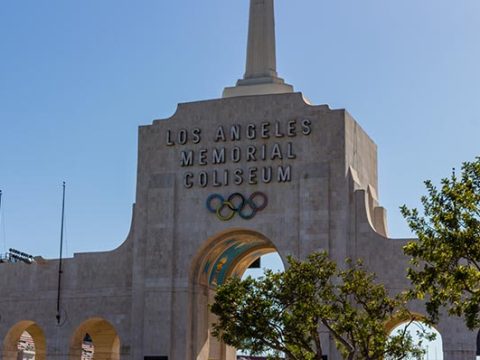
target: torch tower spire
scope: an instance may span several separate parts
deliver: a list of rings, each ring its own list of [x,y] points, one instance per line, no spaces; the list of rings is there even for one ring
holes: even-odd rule
[[[238,80],[236,86],[224,88],[223,97],[270,94],[281,93],[289,93],[293,92],[293,86],[284,83],[284,80],[278,77],[276,69],[275,21],[274,18],[274,0],[250,0],[250,8],[248,38],[247,48],[246,71],[243,79]]]

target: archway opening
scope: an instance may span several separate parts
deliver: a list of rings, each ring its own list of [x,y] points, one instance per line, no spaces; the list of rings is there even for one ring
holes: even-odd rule
[[[250,277],[258,279],[264,276],[266,270],[270,270],[274,272],[283,272],[285,269],[284,264],[278,252],[272,252],[258,258],[246,269],[241,278],[245,279],[250,276]],[[242,360],[250,359],[249,352],[243,352],[239,350],[237,353],[237,359]],[[266,358],[270,353],[259,354],[259,356]]]
[[[5,338],[3,344],[3,360],[46,360],[46,340],[43,332],[37,324],[32,321],[21,321],[12,327]]]
[[[211,335],[212,325],[216,322],[216,318],[209,310],[209,305],[213,303],[217,287],[222,284],[230,277],[241,277],[244,273],[249,274],[253,273],[262,274],[265,267],[271,262],[272,256],[264,257],[268,254],[274,254],[276,266],[283,270],[283,263],[274,244],[267,238],[261,234],[250,230],[231,230],[210,239],[200,253],[193,262],[193,275],[195,291],[192,307],[195,317],[193,334],[197,360],[235,360],[237,356],[237,351],[220,342]],[[252,269],[252,264],[257,265],[257,269]],[[258,259],[260,259],[260,266],[258,266]]]
[[[441,334],[434,328],[425,323],[420,320],[416,320],[408,326],[407,331],[412,337],[414,341],[418,341],[420,338],[419,333],[425,330],[430,333],[435,334],[435,340],[422,339],[422,347],[425,351],[425,355],[424,358],[430,360],[443,360],[443,346]],[[403,332],[408,323],[402,323],[397,325],[392,329],[391,334],[398,334]],[[409,360],[412,358],[405,358],[405,360]]]
[[[115,328],[107,321],[101,318],[91,318],[79,325],[75,331],[70,342],[70,360],[88,360],[92,359],[97,360],[120,360],[120,339]]]

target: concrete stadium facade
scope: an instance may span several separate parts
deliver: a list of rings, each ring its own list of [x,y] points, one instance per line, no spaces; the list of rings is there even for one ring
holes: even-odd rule
[[[38,260],[30,264],[0,264],[0,359],[12,360],[17,358],[17,341],[25,330],[34,338],[37,359],[80,359],[83,338],[87,332],[95,343],[95,359],[168,359],[179,360],[236,359],[235,351],[216,341],[209,333],[213,319],[208,310],[217,286],[230,276],[241,275],[254,260],[267,253],[276,252],[284,259],[290,254],[302,259],[315,250],[326,249],[334,260],[341,262],[346,258],[362,258],[369,269],[394,292],[408,286],[405,276],[407,263],[401,248],[407,240],[388,239],[385,209],[380,206],[377,194],[377,147],[347,111],[330,109],[327,105],[313,106],[276,75],[275,62],[270,56],[275,47],[262,45],[257,49],[249,43],[251,72],[233,88],[227,88],[223,98],[179,105],[173,116],[139,128],[137,187],[130,232],[122,246],[110,252],[77,254],[63,263],[60,321],[56,319],[58,260]],[[477,334],[468,331],[458,319],[444,317],[437,327],[443,337],[444,360],[471,360],[475,358]],[[261,35],[257,28],[273,25],[273,0],[252,0],[251,11],[262,12],[250,24],[250,37],[274,44],[274,32]],[[326,355],[333,360],[340,358],[326,332]],[[423,314],[422,304],[412,304],[412,311]]]

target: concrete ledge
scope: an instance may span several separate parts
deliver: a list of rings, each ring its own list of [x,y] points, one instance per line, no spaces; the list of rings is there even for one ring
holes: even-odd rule
[[[271,94],[292,93],[295,91],[292,85],[284,84],[270,83],[264,84],[246,85],[241,85],[233,87],[228,87],[224,89],[222,97],[227,98],[240,96],[263,95]]]

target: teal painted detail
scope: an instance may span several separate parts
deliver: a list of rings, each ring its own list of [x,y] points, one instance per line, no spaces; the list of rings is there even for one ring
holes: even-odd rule
[[[211,262],[212,261],[208,260],[207,261],[204,268],[204,273],[208,274],[210,268]]]
[[[209,284],[213,286],[217,286],[223,284],[227,275],[230,271],[232,264],[236,262],[234,261],[254,247],[261,244],[261,242],[257,241],[250,242],[246,243],[242,243],[239,241],[233,241],[229,244],[232,245],[226,249],[217,259],[212,268],[209,279]]]

